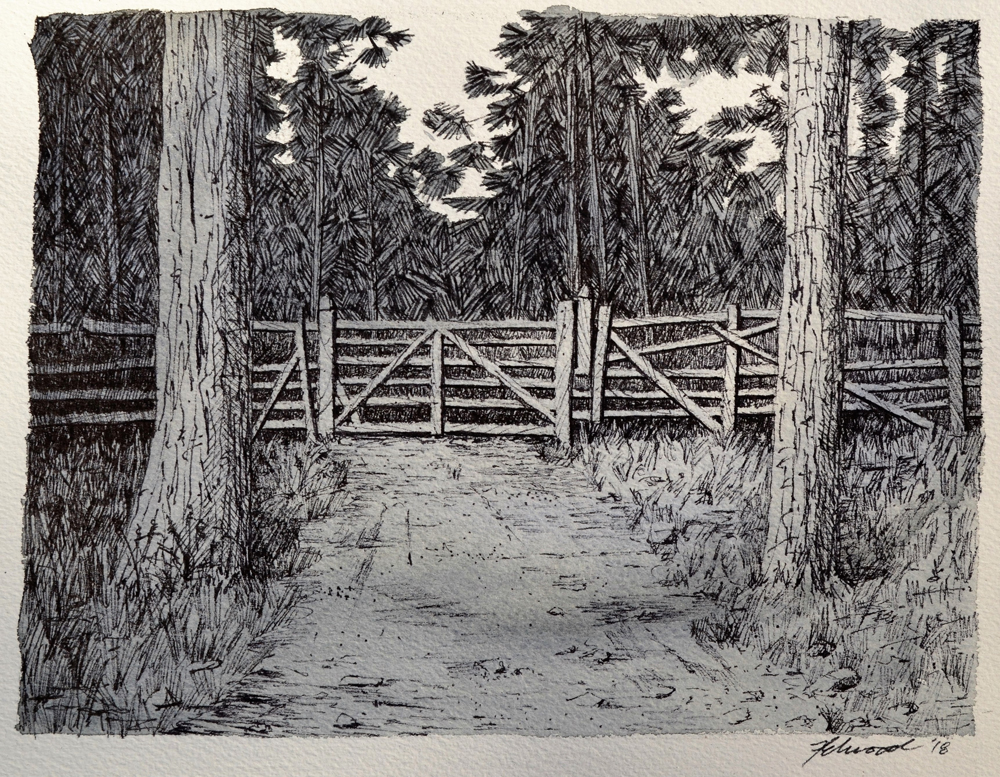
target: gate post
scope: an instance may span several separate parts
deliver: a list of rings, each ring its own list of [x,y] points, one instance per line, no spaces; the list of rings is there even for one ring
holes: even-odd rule
[[[336,337],[336,311],[329,296],[325,295],[321,298],[318,317],[318,341],[319,345],[318,360],[319,372],[317,390],[317,423],[318,431],[321,436],[328,436],[334,434],[336,372],[335,359]]]
[[[295,346],[298,354],[301,379],[301,390],[304,413],[304,421],[307,438],[315,441],[317,430],[310,389],[309,376],[309,365],[307,359],[307,328],[306,307],[302,305],[299,324],[295,332]]]
[[[601,306],[598,312],[594,348],[594,353],[591,368],[591,395],[590,420],[592,424],[599,424],[603,419],[604,389],[607,361],[607,352],[609,340],[611,316],[611,306]]]
[[[960,315],[956,307],[949,306],[944,309],[942,335],[943,333],[944,361],[948,391],[949,423],[950,432],[955,436],[965,435],[966,427],[963,370],[963,347]]]
[[[721,402],[721,425],[724,434],[728,434],[734,429],[737,413],[738,385],[738,374],[740,358],[740,349],[732,343],[727,343],[725,349],[725,361],[723,369],[723,382]],[[738,305],[728,305],[727,329],[732,332],[740,329],[740,310]]]
[[[582,285],[576,303],[576,374],[586,376],[590,374],[591,369],[593,342],[593,310],[589,287]]]
[[[555,391],[555,399],[554,403],[556,436],[563,445],[568,447],[572,441],[572,401],[574,377],[573,355],[576,333],[574,318],[574,301],[564,301],[558,303],[556,319]]]
[[[444,390],[443,332],[439,329],[434,332],[431,345],[431,432],[433,436],[442,436],[444,432]]]

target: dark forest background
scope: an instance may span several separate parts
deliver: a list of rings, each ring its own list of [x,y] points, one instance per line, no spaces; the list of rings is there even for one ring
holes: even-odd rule
[[[255,318],[290,318],[328,292],[345,318],[551,317],[557,300],[573,296],[582,283],[624,313],[699,311],[732,302],[765,307],[778,305],[783,255],[783,160],[746,169],[750,130],[762,129],[784,147],[785,91],[760,87],[747,105],[726,106],[696,131],[687,131],[683,88],[661,88],[645,99],[636,74],[687,80],[712,71],[733,78],[740,69],[772,78],[786,69],[787,21],[781,17],[635,18],[562,12],[528,13],[499,31],[498,53],[505,71],[466,64],[467,95],[490,98],[487,141],[475,141],[470,119],[444,102],[423,115],[424,124],[444,138],[467,140],[447,156],[399,141],[408,108],[355,73],[357,66],[382,67],[411,37],[383,19],[261,13],[257,17],[254,84],[253,266]],[[34,322],[74,322],[84,318],[153,323],[157,304],[156,198],[161,130],[162,16],[155,11],[94,16],[54,15],[39,20],[33,46],[39,81],[40,153],[36,192]],[[981,152],[982,115],[976,22],[934,20],[904,32],[871,20],[853,23],[852,96],[860,138],[850,158],[846,300],[849,307],[937,312],[950,303],[974,313],[978,304],[974,225]],[[291,83],[269,77],[267,68],[282,57],[274,45],[274,30],[298,41],[303,61]],[[470,169],[482,173],[489,197],[453,197]],[[885,73],[894,53],[907,63],[894,83],[906,98],[894,100]],[[435,198],[463,211],[469,218],[453,221],[429,206]],[[294,129],[287,145],[272,139],[284,120]],[[893,127],[901,121],[898,145],[892,142]]]

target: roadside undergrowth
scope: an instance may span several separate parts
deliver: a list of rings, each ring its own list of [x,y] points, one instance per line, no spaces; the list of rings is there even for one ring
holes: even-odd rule
[[[766,537],[770,450],[766,435],[718,437],[657,433],[637,441],[612,428],[583,448],[582,459],[597,487],[634,506],[632,527],[662,559],[661,579],[666,586],[717,600],[716,613],[693,625],[694,637],[714,648],[748,679],[809,702],[812,712],[788,721],[787,728],[857,734],[878,732],[945,736],[974,731],[972,711],[976,657],[976,610],[974,580],[977,549],[976,529],[982,435],[975,431],[960,439],[865,422],[845,436],[837,576],[832,593],[811,600],[801,595],[772,596],[762,581],[761,564]]]
[[[142,594],[114,582],[125,552],[125,533],[148,455],[149,433],[130,428],[32,433],[24,531],[25,585],[19,625],[22,671],[18,729],[25,733],[168,733],[219,700],[267,656],[272,634],[289,616],[299,594],[288,579],[311,561],[299,544],[300,527],[324,515],[343,483],[346,467],[323,446],[277,439],[256,445],[254,452],[254,539],[245,573],[227,580],[193,579],[169,594]]]

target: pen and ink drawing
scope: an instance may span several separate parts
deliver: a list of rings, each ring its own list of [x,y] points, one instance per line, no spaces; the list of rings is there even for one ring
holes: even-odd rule
[[[19,730],[26,733],[330,736],[492,732],[571,736],[767,731],[954,736],[974,733],[981,356],[975,224],[982,140],[977,21],[934,20],[900,31],[875,20],[611,15],[560,7],[522,13],[496,30],[478,62],[434,51],[436,66],[465,74],[460,94],[435,72],[419,73],[421,29],[382,18],[258,11],[61,13],[38,19],[33,42],[40,111],[32,312]],[[409,105],[388,84],[400,67],[441,87],[434,103]]]

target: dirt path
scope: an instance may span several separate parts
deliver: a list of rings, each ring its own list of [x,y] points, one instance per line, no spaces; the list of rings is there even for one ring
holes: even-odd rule
[[[234,700],[190,728],[196,732],[283,735],[396,734],[493,732],[570,735],[727,731],[749,719],[752,703],[756,725],[767,724],[769,706],[761,694],[744,693],[723,665],[690,639],[690,621],[707,611],[705,603],[672,594],[656,582],[657,557],[628,534],[626,509],[595,492],[578,466],[545,462],[532,443],[515,440],[369,440],[346,440],[337,447],[352,460],[344,508],[306,531],[305,541],[322,554],[304,580],[309,596],[304,614],[281,634],[281,641],[261,671],[245,682]]]

